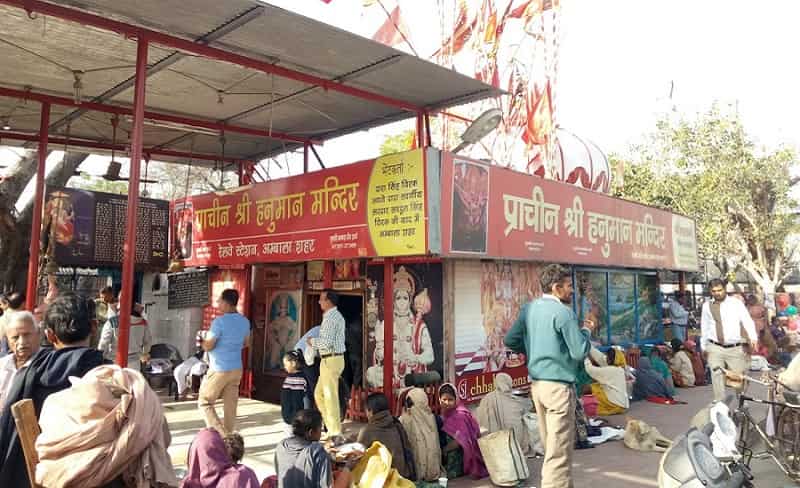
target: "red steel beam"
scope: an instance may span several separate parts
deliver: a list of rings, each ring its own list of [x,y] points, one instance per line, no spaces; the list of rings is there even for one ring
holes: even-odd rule
[[[394,339],[393,308],[394,304],[393,295],[394,263],[393,258],[385,258],[383,264],[384,268],[383,287],[384,311],[383,315],[384,319],[383,374],[383,392],[389,402],[389,412],[394,411],[395,397],[393,389],[394,373],[394,364],[393,349]]]
[[[150,111],[145,111],[144,115],[146,119],[157,121],[176,123],[188,126],[213,130],[270,138],[289,142],[302,143],[313,142],[309,139],[280,132],[256,129],[219,122],[202,120]],[[131,115],[133,111],[129,108],[102,103],[88,101],[76,103],[74,99],[30,91],[0,86],[0,96],[37,101],[41,103],[51,103],[57,105],[73,107],[100,112],[121,115]]]
[[[171,157],[209,161],[222,161],[232,163],[238,163],[248,160],[241,158],[225,157],[224,159],[218,155],[203,153],[197,153],[173,150],[154,148],[143,148],[143,153],[148,156],[158,156]],[[128,148],[126,144],[115,144],[105,143],[93,140],[77,138],[68,138],[48,137],[47,140],[50,144],[61,146],[81,147],[91,149],[96,149],[120,151],[124,151]],[[4,131],[0,130],[0,140],[6,139],[35,142],[40,140],[38,135]]]
[[[255,70],[312,85],[319,86],[326,90],[336,91],[351,96],[380,103],[413,112],[420,112],[422,108],[405,101],[375,93],[273,64],[228,51],[197,43],[181,38],[85,12],[36,0],[0,0],[0,3],[24,9],[29,13],[37,12],[46,15],[138,38],[144,37],[154,43],[213,59],[230,63]]]
[[[128,192],[127,219],[122,268],[122,287],[120,303],[118,344],[116,356],[116,363],[122,367],[127,367],[128,355],[129,336],[134,290],[133,286],[134,278],[134,266],[136,258],[136,231],[138,218],[139,188],[143,138],[145,95],[145,85],[147,74],[148,51],[149,43],[147,39],[140,37],[137,41],[137,50],[134,99],[133,124],[131,139],[130,177]]]
[[[39,253],[41,238],[42,215],[43,211],[44,195],[45,165],[47,156],[48,134],[50,115],[50,103],[43,103],[41,109],[38,154],[38,160],[34,201],[34,205],[30,244],[26,296],[26,309],[30,311],[34,310],[37,300]]]

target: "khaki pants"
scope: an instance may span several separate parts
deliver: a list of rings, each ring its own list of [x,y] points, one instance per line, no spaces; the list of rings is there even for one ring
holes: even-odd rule
[[[208,371],[201,384],[198,397],[198,407],[205,417],[206,426],[217,430],[222,436],[234,432],[235,428],[237,406],[238,402],[239,386],[242,375],[242,369],[221,372]],[[223,400],[224,420],[224,427],[215,410],[215,403],[221,396]]]
[[[711,370],[711,374],[714,396],[714,401],[719,401],[724,400],[725,394],[725,379],[723,374],[718,372],[714,371],[715,367],[724,368],[736,373],[743,374],[749,369],[750,359],[748,355],[741,346],[728,348],[724,348],[709,342],[706,348],[708,365]]]
[[[531,384],[531,395],[538,417],[540,436],[544,443],[544,457],[541,476],[541,488],[572,488],[571,469],[572,456],[575,440],[575,405],[576,399],[574,386],[557,382],[534,380]]]
[[[339,386],[339,381],[344,368],[344,357],[341,355],[323,358],[320,365],[320,372],[314,395],[317,407],[320,411],[329,436],[341,435],[341,421],[338,390]]]

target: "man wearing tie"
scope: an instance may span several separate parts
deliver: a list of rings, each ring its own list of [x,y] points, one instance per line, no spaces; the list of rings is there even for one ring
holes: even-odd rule
[[[725,283],[720,279],[714,279],[709,282],[709,291],[713,299],[704,303],[702,309],[701,321],[702,347],[709,366],[712,372],[712,381],[715,401],[723,401],[725,394],[725,380],[724,375],[714,369],[723,368],[742,375],[748,369],[750,362],[749,355],[751,350],[756,350],[757,336],[754,323],[744,303],[738,299],[726,297]]]

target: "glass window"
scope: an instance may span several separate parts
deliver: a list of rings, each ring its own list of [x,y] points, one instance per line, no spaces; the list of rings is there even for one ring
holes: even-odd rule
[[[611,272],[609,275],[609,291],[608,304],[610,315],[611,344],[624,344],[636,341],[635,332],[635,275],[631,273],[623,273]]]
[[[650,274],[639,274],[637,278],[638,298],[637,296],[639,329],[638,338],[638,342],[647,342],[660,341],[662,337],[661,314],[661,310],[659,304],[659,293],[658,276]]]
[[[588,318],[594,321],[598,325],[593,333],[592,339],[599,342],[604,345],[608,344],[607,313],[607,273],[603,272],[587,271],[577,271],[576,274],[577,291],[576,296],[576,311],[580,323]]]

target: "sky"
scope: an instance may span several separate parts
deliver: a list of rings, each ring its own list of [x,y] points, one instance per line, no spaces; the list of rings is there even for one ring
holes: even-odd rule
[[[800,111],[800,99],[796,91],[800,84],[800,74],[790,48],[800,45],[800,30],[795,26],[800,15],[800,1],[761,0],[756,2],[709,0],[562,0],[561,41],[557,87],[557,117],[560,125],[579,135],[593,141],[606,152],[624,153],[630,145],[652,129],[659,115],[673,110],[688,115],[707,110],[714,101],[736,104],[748,132],[761,144],[771,147],[781,144],[800,145],[796,116]],[[329,4],[314,0],[273,0],[274,4],[368,37],[366,25],[376,25],[353,12],[362,12],[363,0],[332,0]],[[405,122],[327,142],[318,149],[326,165],[333,166],[376,156],[384,137],[413,126]],[[423,38],[439,28],[426,7],[432,0],[402,0],[414,38]],[[107,158],[96,157],[82,168],[94,173],[104,173]],[[283,163],[289,158],[288,173],[297,174],[302,168],[301,157],[279,157]],[[53,166],[61,157],[57,151],[49,158],[48,168]],[[288,174],[284,163],[284,169],[272,168],[272,177]],[[13,154],[3,150],[0,160],[6,162]],[[674,83],[673,96],[669,99],[670,85]],[[391,8],[394,0],[383,0]]]

